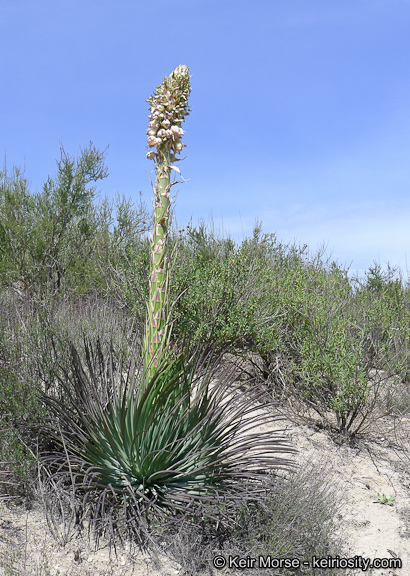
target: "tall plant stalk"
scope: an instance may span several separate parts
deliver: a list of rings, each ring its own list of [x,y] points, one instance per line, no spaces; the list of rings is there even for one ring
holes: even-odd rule
[[[183,148],[181,123],[189,111],[190,78],[187,66],[180,66],[162,82],[150,100],[150,120],[148,134],[149,158],[155,161],[156,175],[150,282],[147,321],[142,351],[144,370],[140,375],[133,356],[128,370],[112,348],[105,358],[98,338],[95,349],[86,338],[84,342],[85,362],[72,345],[70,367],[63,363],[52,370],[53,390],[56,377],[61,387],[58,396],[43,394],[43,401],[50,411],[50,422],[43,429],[57,445],[55,453],[46,453],[41,462],[46,468],[49,485],[63,487],[71,480],[82,499],[79,513],[90,514],[90,526],[97,536],[109,527],[113,540],[127,528],[142,546],[152,541],[149,528],[150,518],[169,519],[181,514],[199,514],[199,518],[219,519],[228,527],[237,515],[238,502],[258,499],[273,482],[272,472],[291,463],[280,454],[292,451],[280,431],[255,431],[271,419],[271,413],[260,410],[261,391],[254,389],[246,395],[241,393],[233,402],[231,376],[223,374],[217,358],[203,357],[199,350],[186,361],[184,357],[168,355],[171,324],[168,316],[169,260],[167,253],[170,213],[171,170],[177,170],[174,164]],[[211,387],[217,376],[220,385]],[[72,498],[71,492],[64,497]]]
[[[159,359],[170,337],[170,324],[168,314],[169,271],[168,240],[170,225],[170,189],[176,182],[171,182],[171,171],[180,172],[174,164],[179,160],[177,156],[185,146],[180,139],[184,133],[181,124],[189,113],[188,100],[191,90],[189,70],[186,66],[180,65],[157,87],[155,92],[147,101],[150,105],[149,123],[147,134],[149,151],[146,156],[155,162],[156,172],[156,181],[154,191],[154,224],[151,249],[150,276],[149,280],[150,286],[146,330],[144,340],[144,367],[154,375]]]

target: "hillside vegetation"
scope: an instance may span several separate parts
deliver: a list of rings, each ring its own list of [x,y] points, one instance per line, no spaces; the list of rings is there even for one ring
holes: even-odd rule
[[[286,245],[256,224],[252,236],[239,243],[215,234],[211,225],[202,224],[171,231],[170,244],[172,259],[170,292],[173,346],[189,357],[193,354],[208,355],[234,364],[243,395],[258,393],[259,401],[293,412],[294,417],[351,439],[365,433],[367,425],[382,415],[402,415],[410,405],[410,285],[397,268],[387,265],[386,269],[375,263],[360,279],[321,252],[311,253],[308,246]],[[147,299],[152,218],[144,205],[118,196],[114,203],[97,197],[96,184],[107,175],[104,154],[91,145],[73,159],[62,149],[55,176],[47,179],[41,192],[32,193],[25,175],[18,170],[0,172],[0,498],[29,500],[37,494],[41,456],[54,451],[58,423],[43,395],[69,403],[64,377],[73,378],[73,347],[80,358],[101,354],[130,362],[144,331]],[[332,552],[329,493],[310,486],[307,476],[289,472],[292,481],[278,485],[277,492],[234,511],[236,529],[216,528],[210,519],[190,525],[191,537],[184,537],[183,555],[192,558],[189,546],[205,549],[207,542],[227,543],[243,553],[253,548],[263,554],[263,546],[278,546],[285,531],[289,548],[275,552],[293,557],[304,549],[319,550],[322,556]],[[296,522],[293,534],[289,534],[292,512],[297,516],[303,494],[311,494],[312,508],[304,526]],[[329,526],[327,534],[318,533],[316,542],[309,542],[309,532],[321,525]],[[275,522],[268,540],[257,527]],[[252,517],[253,534],[246,529]],[[161,530],[156,523],[151,535]],[[281,502],[290,502],[285,510]]]

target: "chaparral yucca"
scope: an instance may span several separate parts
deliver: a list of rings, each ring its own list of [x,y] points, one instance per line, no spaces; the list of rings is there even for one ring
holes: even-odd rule
[[[202,516],[212,516],[223,507],[228,515],[229,503],[255,497],[272,483],[274,471],[291,463],[283,454],[292,450],[280,432],[255,430],[272,417],[266,409],[260,410],[258,391],[244,395],[231,388],[231,379],[221,371],[222,359],[204,358],[199,350],[185,357],[181,348],[177,354],[169,342],[170,326],[167,301],[169,270],[166,248],[169,232],[171,173],[177,155],[183,148],[181,123],[189,110],[190,77],[187,66],[179,66],[158,88],[150,100],[150,120],[148,134],[149,158],[155,160],[157,173],[155,195],[149,298],[146,330],[141,349],[135,351],[127,368],[112,350],[105,357],[97,340],[95,348],[85,341],[85,358],[81,358],[75,348],[71,347],[71,371],[56,371],[65,401],[49,396],[43,398],[58,421],[58,432],[54,421],[48,430],[60,448],[42,459],[52,472],[52,480],[69,475],[75,492],[83,495],[82,509],[90,503],[94,529],[108,510],[112,535],[114,522],[121,520],[138,535],[152,517],[174,517],[181,513],[196,513],[200,509]]]
[[[202,516],[214,517],[215,506],[224,501],[226,510],[236,501],[254,499],[271,485],[275,478],[272,473],[291,464],[285,454],[292,451],[282,431],[255,429],[273,419],[264,403],[262,411],[257,390],[245,395],[235,393],[229,373],[221,368],[221,359],[201,358],[198,352],[187,359],[180,355],[163,354],[153,377],[132,359],[127,372],[124,365],[115,359],[112,349],[105,359],[100,346],[93,347],[85,343],[85,362],[72,346],[72,371],[59,373],[60,384],[68,400],[63,403],[53,397],[44,397],[59,423],[59,432],[55,432],[55,423],[50,426],[50,433],[62,449],[42,460],[53,471],[53,479],[71,474],[77,496],[83,495],[82,505],[85,510],[90,503],[96,530],[104,517],[118,518],[118,510],[123,509],[122,519],[136,534],[153,517],[174,517],[181,512],[196,512],[200,506]]]

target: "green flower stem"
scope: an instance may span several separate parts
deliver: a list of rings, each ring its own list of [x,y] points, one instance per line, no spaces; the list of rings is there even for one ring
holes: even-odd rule
[[[169,339],[170,331],[168,312],[169,265],[167,249],[170,220],[170,189],[175,182],[171,183],[170,174],[172,170],[179,171],[173,164],[179,160],[176,155],[182,151],[185,145],[180,141],[184,132],[180,125],[189,113],[188,98],[191,90],[189,71],[186,66],[178,66],[157,88],[155,94],[148,99],[150,106],[149,122],[147,134],[149,148],[155,148],[147,153],[147,157],[155,161],[156,173],[154,212],[154,227],[152,239],[150,271],[150,284],[146,331],[144,342],[144,367],[154,375],[160,357]]]
[[[167,306],[169,271],[169,263],[167,257],[167,249],[169,228],[170,196],[171,189],[169,151],[160,155],[164,157],[157,164],[157,172],[155,193],[154,218],[154,225],[151,255],[150,280],[150,291],[147,330],[148,347],[150,364],[155,366],[166,336]]]

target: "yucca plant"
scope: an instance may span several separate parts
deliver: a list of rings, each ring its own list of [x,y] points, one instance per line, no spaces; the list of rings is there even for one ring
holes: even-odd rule
[[[43,458],[41,463],[53,471],[53,482],[61,475],[75,483],[77,496],[82,495],[83,510],[91,503],[93,526],[98,533],[103,517],[118,518],[118,509],[123,508],[122,520],[137,533],[153,518],[175,517],[180,512],[196,512],[200,506],[202,516],[213,517],[219,504],[225,503],[225,516],[229,517],[229,505],[239,500],[255,499],[271,485],[275,478],[271,473],[292,464],[285,454],[292,451],[282,431],[254,430],[273,418],[267,409],[261,410],[258,391],[245,395],[236,395],[231,387],[232,381],[227,372],[221,373],[220,359],[202,358],[199,353],[192,355],[189,362],[179,356],[162,356],[153,377],[133,359],[126,371],[122,361],[116,361],[113,349],[105,357],[99,343],[94,347],[85,341],[85,362],[72,346],[72,372],[63,370],[57,375],[68,402],[62,403],[53,397],[45,397],[45,401],[58,421],[58,431],[53,421],[47,432],[61,448]],[[143,355],[136,353],[134,359]]]
[[[182,513],[194,514],[200,510],[202,516],[229,515],[230,505],[241,499],[254,499],[274,481],[273,471],[291,464],[284,454],[292,451],[281,432],[255,430],[272,417],[266,409],[262,411],[256,389],[248,395],[237,394],[228,375],[221,372],[223,364],[221,358],[204,357],[200,350],[184,354],[183,349],[176,352],[169,342],[171,330],[168,312],[169,265],[167,251],[170,211],[170,174],[178,152],[182,150],[180,123],[188,112],[187,102],[190,91],[190,76],[186,66],[179,66],[158,88],[149,101],[151,105],[148,145],[154,149],[147,155],[156,162],[155,219],[152,247],[150,286],[146,331],[140,348],[136,348],[128,367],[112,349],[105,355],[97,339],[95,347],[87,340],[83,359],[71,345],[71,368],[56,369],[54,376],[59,380],[64,400],[44,395],[44,401],[56,419],[47,428],[57,448],[43,458],[42,463],[54,472],[49,478],[58,486],[57,476],[70,478],[77,494],[83,494],[82,508],[91,507],[94,529],[101,527],[100,521],[108,512],[112,536],[114,521],[122,521],[138,535],[153,517],[170,518]]]

